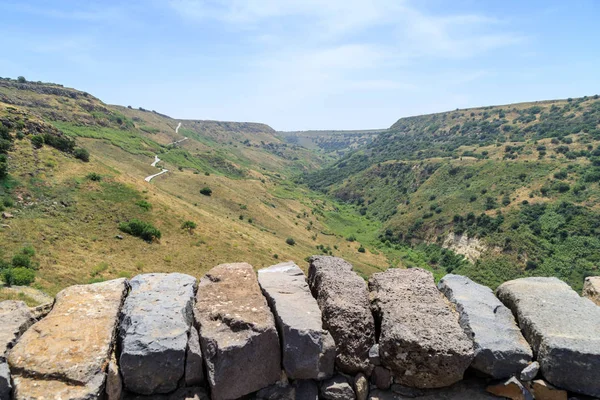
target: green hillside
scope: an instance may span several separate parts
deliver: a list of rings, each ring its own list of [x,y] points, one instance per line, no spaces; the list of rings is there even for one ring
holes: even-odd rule
[[[432,269],[446,272],[453,268],[493,287],[505,280],[524,275],[556,275],[580,290],[584,276],[599,272],[600,206],[600,99],[593,97],[469,109],[401,119],[366,146],[348,154],[327,168],[305,175],[302,179],[309,187],[322,191],[353,205],[365,216],[381,221],[380,241],[386,246],[414,246],[420,243],[443,245],[464,253],[468,251],[455,243],[459,237],[448,236],[455,234],[478,239],[484,251],[471,263],[446,265],[435,256],[427,261]]]

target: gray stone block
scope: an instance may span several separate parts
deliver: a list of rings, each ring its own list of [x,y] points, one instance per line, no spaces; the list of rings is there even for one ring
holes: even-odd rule
[[[437,289],[431,273],[421,269],[390,269],[384,272],[374,274],[369,281],[373,310],[380,324],[379,351],[382,365],[390,369],[396,383],[407,386],[421,388],[434,388],[448,386],[462,379],[464,372],[472,362],[474,354],[471,341],[458,323],[458,315],[447,300]]]
[[[335,342],[329,333],[323,329],[321,312],[316,301],[311,294],[303,272],[299,267],[292,262],[287,262],[258,270],[258,280],[264,294],[273,312],[282,344],[283,366],[288,377],[292,379],[324,379],[333,375],[335,359]]]
[[[132,392],[142,394],[168,393],[176,389],[179,380],[184,376],[184,372],[189,330],[193,320],[193,305],[196,279],[188,275],[176,273],[171,274],[154,273],[135,276],[130,282],[131,290],[122,308],[122,318],[119,330],[119,338],[121,351],[119,363],[125,389]]]
[[[281,370],[281,355],[278,335],[273,315],[261,291],[253,267],[246,263],[221,264],[213,268],[201,279],[198,290],[196,305],[196,315],[200,328],[200,340],[213,400],[221,400],[236,399],[277,382],[280,378]]]
[[[554,385],[571,391],[600,398],[600,308],[591,301],[581,297],[565,283],[556,278],[523,278],[505,282],[495,291],[499,299],[515,314],[520,327],[531,346],[541,369],[541,373],[547,381]]]
[[[448,274],[439,281],[438,288],[455,306],[456,310],[459,314],[459,323],[465,332],[473,341],[474,345],[475,357],[471,365],[475,369],[497,379],[507,378],[518,373],[532,361],[532,351],[519,329],[511,311],[498,300],[490,288],[476,283],[464,276]]]
[[[375,332],[373,316],[370,310],[367,286],[365,281],[352,270],[352,265],[340,258],[327,256],[313,256],[310,260],[308,282],[313,295],[317,300],[323,316],[323,326],[331,333],[336,345],[336,366],[342,372],[354,375],[359,372],[366,372],[369,367],[369,350],[375,343]]]

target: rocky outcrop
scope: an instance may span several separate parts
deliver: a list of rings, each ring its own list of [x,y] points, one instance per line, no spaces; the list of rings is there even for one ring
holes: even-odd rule
[[[369,350],[375,343],[375,332],[374,321],[369,306],[368,292],[365,281],[352,270],[352,265],[340,258],[327,256],[313,256],[310,260],[308,279],[309,286],[322,312],[324,328],[330,332],[335,341],[336,347],[336,366],[341,372],[352,374],[367,370],[369,366]]]
[[[507,378],[520,372],[532,359],[532,350],[522,335],[510,310],[497,299],[490,288],[476,283],[466,277],[448,274],[439,281],[438,288],[455,306],[456,310],[459,314],[459,323],[467,335],[473,340],[475,355],[471,367],[494,378]]]
[[[596,305],[600,306],[600,276],[596,276],[594,277],[586,277],[584,283],[582,295],[588,298],[593,301]]]
[[[15,399],[88,399],[100,397],[104,390],[106,371],[113,345],[118,319],[118,315],[126,290],[126,279],[118,279],[110,281],[87,285],[72,286],[58,293],[54,307],[47,317],[38,322],[23,334],[14,348],[9,352],[8,361],[13,375]]]
[[[258,270],[258,280],[264,294],[273,312],[282,344],[283,366],[288,377],[292,379],[324,379],[333,375],[335,358],[335,342],[329,333],[322,326],[322,315],[316,301],[311,294],[303,272],[299,267],[292,262],[287,262]]]
[[[204,373],[203,359],[200,346],[199,335],[195,327],[191,326],[190,331],[186,358],[185,373],[185,384],[190,387],[195,386],[202,386],[205,384]]]
[[[281,371],[281,356],[278,336],[273,316],[265,299],[262,294],[253,267],[247,263],[221,264],[213,268],[201,279],[198,289],[196,306],[197,318],[200,328],[200,339],[213,400],[235,399],[273,384],[279,379]]]
[[[395,382],[411,387],[424,388],[434,388],[448,386],[461,380],[464,372],[472,362],[474,356],[471,339],[467,337],[458,322],[458,316],[444,296],[437,290],[431,272],[416,268],[414,269],[390,269],[385,272],[374,274],[369,281],[373,310],[380,326],[379,348],[381,363],[392,371]]]
[[[516,315],[518,322],[540,365],[542,374],[547,381],[556,386],[576,392],[598,397],[600,393],[600,308],[589,300],[581,297],[565,283],[556,278],[523,278],[504,283],[497,290],[498,297]]]
[[[193,305],[197,279],[191,276],[177,273],[171,274],[155,274],[139,275],[130,280],[131,290],[123,306],[119,333],[120,355],[119,362],[125,388],[130,391],[141,394],[167,393],[176,390],[178,382],[184,374],[189,331],[193,321]]]

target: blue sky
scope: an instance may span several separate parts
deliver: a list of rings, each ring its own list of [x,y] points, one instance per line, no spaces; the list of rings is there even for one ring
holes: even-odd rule
[[[0,0],[0,76],[55,82],[86,91],[111,104],[139,106],[182,118],[264,122],[279,130],[387,128],[400,117],[468,107],[590,95],[600,92],[600,0],[543,1],[481,0],[212,0],[50,1]]]

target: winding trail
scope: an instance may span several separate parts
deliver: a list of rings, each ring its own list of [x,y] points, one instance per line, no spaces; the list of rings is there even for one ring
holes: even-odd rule
[[[168,170],[163,168],[161,172],[148,176],[144,179],[147,182],[149,182],[154,178],[167,172],[168,172]],[[166,146],[175,145],[189,139],[186,136],[185,138],[177,141],[172,142],[166,145]],[[152,167],[156,167],[156,164],[161,161],[158,157],[159,156],[155,155],[155,160],[151,164]],[[178,131],[182,124],[179,122],[175,130],[176,134]]]

